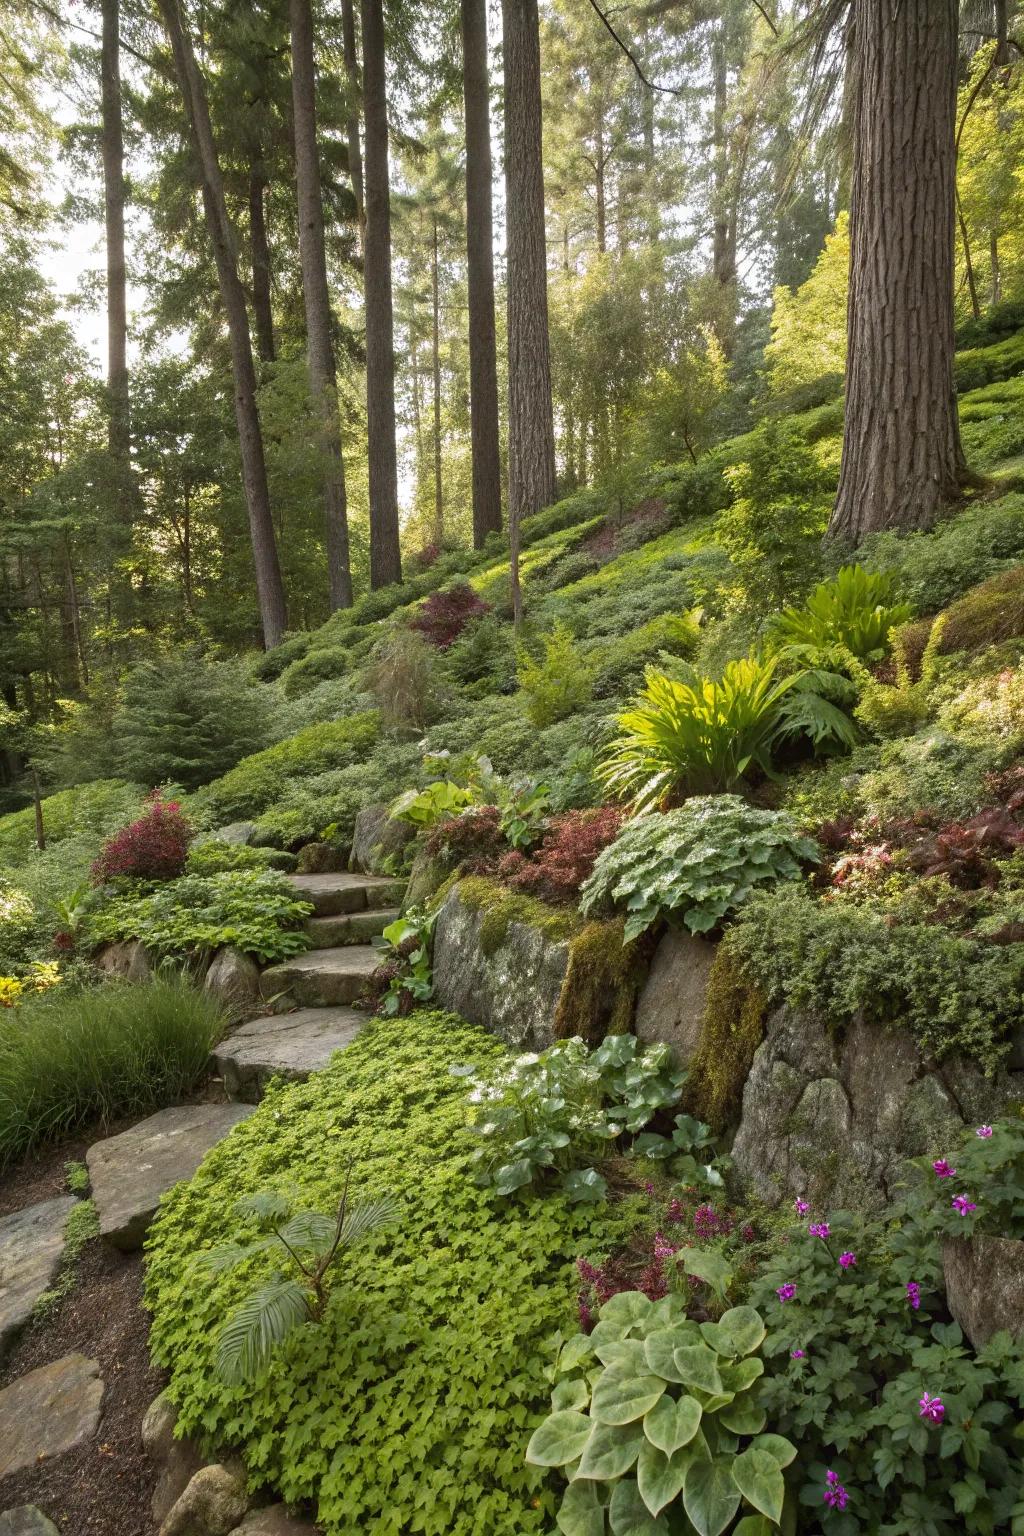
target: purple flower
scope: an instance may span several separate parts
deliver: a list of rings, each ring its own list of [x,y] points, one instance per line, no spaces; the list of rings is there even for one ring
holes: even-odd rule
[[[788,1282],[777,1288],[776,1293],[780,1301],[784,1303],[794,1298],[797,1292],[797,1288],[794,1283]]]
[[[817,1237],[823,1240],[827,1239],[830,1235],[830,1228],[827,1222],[809,1224],[808,1230],[809,1235]]]
[[[856,1265],[857,1260],[855,1254],[851,1252],[845,1252],[839,1256],[839,1265],[844,1269],[850,1269]]]
[[[960,1215],[965,1216],[977,1209],[977,1205],[969,1199],[966,1194],[960,1194],[952,1198],[952,1204],[955,1209]]]
[[[791,1351],[791,1358],[797,1360],[806,1358],[806,1352],[802,1349],[795,1349]]]
[[[809,1212],[810,1206],[808,1202],[798,1197],[794,1202],[794,1208],[798,1216],[803,1217]]]
[[[938,1177],[942,1179],[953,1177],[956,1173],[956,1169],[951,1166],[946,1159],[938,1159],[932,1163],[933,1170]]]
[[[657,1232],[654,1237],[653,1250],[654,1256],[659,1259],[669,1258],[677,1251],[666,1241],[661,1233]]]
[[[975,1133],[977,1137],[984,1139],[992,1138],[993,1132],[993,1128],[989,1125],[983,1125],[978,1127]]]
[[[710,1238],[718,1233],[722,1224],[712,1205],[708,1204],[702,1204],[694,1211],[694,1228],[697,1236],[703,1239]]]
[[[907,1298],[912,1309],[917,1310],[920,1306],[920,1285],[912,1281],[907,1283],[906,1288]]]
[[[826,1486],[822,1501],[832,1508],[842,1511],[846,1509],[848,1498],[848,1492],[841,1482],[837,1473],[829,1469],[826,1473]]]
[[[673,1198],[668,1205],[667,1220],[673,1223],[680,1223],[684,1218],[684,1212],[679,1198]]]
[[[939,1396],[930,1397],[926,1392],[919,1401],[919,1416],[935,1424],[941,1424],[944,1418],[945,1407]]]

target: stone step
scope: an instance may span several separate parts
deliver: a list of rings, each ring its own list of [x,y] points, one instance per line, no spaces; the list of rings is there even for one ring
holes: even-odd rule
[[[10,1383],[0,1394],[0,1479],[74,1450],[95,1437],[100,1421],[104,1389],[97,1362],[75,1353],[36,1369]]]
[[[366,1022],[366,1015],[347,1007],[301,1009],[293,1013],[260,1017],[247,1022],[218,1045],[212,1057],[214,1069],[222,1076],[226,1092],[231,1099],[255,1103],[261,1096],[266,1082],[273,1076],[302,1080],[326,1067],[334,1052],[350,1044]]]
[[[0,1357],[14,1335],[28,1322],[38,1298],[51,1284],[56,1274],[64,1248],[64,1230],[68,1218],[77,1203],[74,1197],[60,1197],[31,1206],[0,1220]]]
[[[398,907],[379,910],[369,910],[333,916],[315,917],[306,920],[304,930],[312,940],[314,950],[359,944],[366,944],[383,933],[387,926],[399,918],[400,912]]]
[[[228,1134],[235,1124],[253,1111],[245,1105],[203,1103],[162,1110],[122,1133],[93,1144],[86,1154],[92,1193],[97,1210],[100,1231],[114,1246],[128,1251],[139,1248],[162,1195],[181,1180],[191,1178],[208,1151]]]
[[[292,1008],[325,1008],[351,1004],[361,996],[371,975],[382,962],[382,951],[368,945],[349,945],[315,950],[289,959],[264,971],[261,978],[261,988],[264,999],[282,1011]]]
[[[291,882],[301,898],[313,904],[316,916],[333,916],[400,906],[405,888],[406,881],[389,877],[350,873],[326,873],[291,876]]]

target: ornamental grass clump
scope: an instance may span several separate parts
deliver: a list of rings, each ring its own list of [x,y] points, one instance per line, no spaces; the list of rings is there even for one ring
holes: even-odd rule
[[[581,894],[581,909],[586,915],[611,905],[626,911],[625,941],[633,940],[661,918],[682,923],[693,933],[708,933],[739,907],[760,887],[801,878],[804,866],[819,859],[818,845],[802,834],[787,813],[755,809],[734,796],[723,795],[692,799],[678,810],[639,817],[625,824],[616,841],[599,855]]]

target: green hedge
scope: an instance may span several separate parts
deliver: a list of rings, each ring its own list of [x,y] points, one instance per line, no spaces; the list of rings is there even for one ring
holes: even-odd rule
[[[147,1292],[154,1360],[169,1369],[181,1429],[241,1450],[254,1481],[270,1484],[288,1500],[313,1502],[327,1536],[479,1536],[515,1536],[553,1530],[553,1498],[542,1477],[524,1463],[525,1442],[548,1408],[545,1342],[558,1328],[574,1331],[575,1256],[602,1254],[622,1241],[634,1216],[629,1207],[570,1207],[558,1195],[497,1204],[473,1183],[464,1110],[465,1082],[447,1071],[455,1063],[497,1061],[504,1050],[492,1037],[452,1016],[423,1012],[405,1020],[376,1020],[323,1074],[272,1094],[163,1204],[150,1236]],[[197,1280],[191,1261],[198,1251],[236,1235],[230,1209],[234,1197],[266,1187],[298,1188],[302,1203],[328,1211],[336,1206],[350,1158],[354,1194],[395,1193],[403,1207],[399,1223],[347,1256],[321,1328],[305,1327],[282,1345],[268,1378],[242,1389],[226,1388],[213,1372],[217,1326],[251,1282],[258,1265]]]

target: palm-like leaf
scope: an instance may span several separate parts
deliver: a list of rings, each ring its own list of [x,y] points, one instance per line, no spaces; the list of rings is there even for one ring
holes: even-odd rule
[[[267,1366],[273,1350],[293,1329],[310,1318],[311,1313],[306,1291],[296,1279],[274,1281],[250,1293],[222,1327],[218,1340],[217,1372],[228,1385],[238,1385],[250,1380]]]
[[[371,1233],[396,1222],[400,1211],[399,1202],[389,1194],[371,1200],[360,1202],[346,1210],[339,1246],[350,1247]]]
[[[318,1212],[304,1210],[295,1213],[287,1223],[279,1229],[279,1237],[290,1249],[314,1254],[319,1257],[329,1252],[334,1241],[337,1226],[333,1219]]]
[[[278,1191],[264,1190],[243,1198],[237,1202],[233,1208],[235,1215],[244,1220],[254,1220],[263,1225],[271,1223],[276,1225],[290,1216],[293,1200]]]

